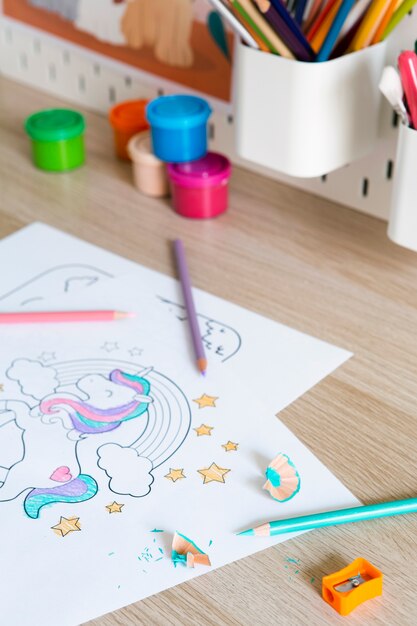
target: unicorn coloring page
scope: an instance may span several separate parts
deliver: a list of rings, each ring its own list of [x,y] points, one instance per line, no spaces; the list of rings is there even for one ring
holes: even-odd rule
[[[173,566],[171,544],[175,530],[192,538],[209,557],[214,569],[287,539],[286,535],[255,540],[237,535],[252,519],[265,520],[357,505],[357,500],[303,443],[280,421],[278,413],[351,357],[348,352],[246,310],[198,289],[194,290],[201,334],[207,351],[208,372],[205,378],[196,369],[178,281],[37,223],[0,242],[0,261],[11,270],[0,278],[0,301],[5,309],[46,310],[114,309],[134,313],[134,317],[111,323],[0,326],[0,481],[2,622],[10,626],[74,626],[210,571],[208,567]],[[268,466],[278,458],[268,475],[272,497],[262,488]],[[292,475],[292,488],[281,489],[280,476]],[[70,589],[71,597],[62,612],[62,597]]]
[[[151,368],[138,369],[132,364],[124,363],[121,369],[114,368],[109,361],[58,363],[52,366],[26,359],[18,359],[12,363],[6,374],[9,379],[17,382],[26,400],[0,400],[0,502],[12,500],[26,493],[23,503],[25,514],[32,519],[39,518],[41,507],[55,503],[80,503],[94,497],[99,489],[95,477],[98,469],[104,471],[109,479],[108,487],[116,494],[142,498],[149,493],[154,479],[152,471],[175,453],[187,435],[190,427],[191,413],[187,400],[176,385]],[[16,445],[15,457],[10,465],[10,437],[14,442],[20,437],[20,444]],[[12,424],[18,432],[12,434],[9,426],[4,442],[2,438],[3,428]],[[97,455],[97,467],[89,460]]]

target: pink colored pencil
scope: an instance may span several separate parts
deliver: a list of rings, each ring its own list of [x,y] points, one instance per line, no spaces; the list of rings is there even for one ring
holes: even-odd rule
[[[28,324],[41,323],[55,323],[90,322],[113,321],[127,318],[134,317],[134,314],[110,310],[85,310],[83,311],[60,311],[38,312],[8,312],[0,313],[0,324],[20,324],[24,323]]]

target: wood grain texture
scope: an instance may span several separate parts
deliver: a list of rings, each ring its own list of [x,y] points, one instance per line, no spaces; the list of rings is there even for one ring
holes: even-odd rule
[[[180,236],[185,242],[194,285],[295,328],[354,351],[354,358],[280,414],[280,418],[365,503],[416,496],[417,407],[416,398],[417,364],[417,256],[388,242],[385,223],[240,169],[234,172],[229,212],[218,220],[202,222],[187,221],[174,215],[168,203],[139,196],[131,184],[130,167],[113,159],[112,137],[105,118],[87,112],[88,165],[78,171],[62,175],[45,174],[31,166],[28,141],[21,128],[25,116],[36,109],[61,104],[58,100],[4,80],[0,82],[0,237],[38,219],[169,275],[174,274],[169,241]],[[89,626],[166,625],[317,625],[346,623],[320,597],[321,577],[346,565],[358,556],[365,556],[385,573],[384,596],[362,606],[348,618],[350,625],[416,625],[417,516],[410,516],[318,530],[235,563],[122,610],[89,622]],[[296,568],[285,560],[288,556],[300,560]]]

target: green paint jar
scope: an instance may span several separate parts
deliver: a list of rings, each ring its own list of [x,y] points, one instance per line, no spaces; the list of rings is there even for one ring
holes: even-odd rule
[[[34,164],[42,170],[60,172],[74,169],[84,164],[85,158],[84,138],[85,124],[84,117],[78,112],[68,109],[48,109],[34,113],[25,120],[25,129],[32,141],[32,148]]]

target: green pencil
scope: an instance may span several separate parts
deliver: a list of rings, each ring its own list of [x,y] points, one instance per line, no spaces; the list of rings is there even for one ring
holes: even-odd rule
[[[386,39],[387,37],[396,27],[409,12],[415,4],[417,0],[405,0],[397,9],[392,16],[382,36],[382,40]]]
[[[417,497],[412,499],[402,500],[344,509],[321,513],[300,517],[279,520],[270,522],[249,530],[238,533],[239,535],[254,536],[272,536],[286,533],[310,530],[317,528],[379,518],[417,512]]]
[[[255,32],[264,43],[271,52],[275,54],[279,54],[278,52],[254,21],[252,19],[238,0],[230,0],[232,5],[240,15],[243,19]]]

